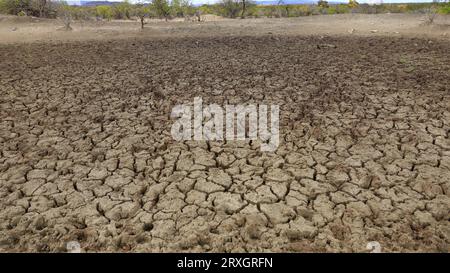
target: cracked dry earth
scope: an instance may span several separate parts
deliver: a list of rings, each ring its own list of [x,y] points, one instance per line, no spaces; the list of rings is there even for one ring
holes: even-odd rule
[[[449,223],[450,195],[450,45],[444,41],[413,38],[260,36],[256,37],[217,37],[180,39],[45,43],[0,46],[0,129],[0,251],[66,251],[66,242],[78,240],[84,251],[130,251],[137,252],[208,251],[217,252],[260,251],[317,252],[366,251],[368,241],[379,241],[383,251],[448,252],[450,247],[450,227]],[[175,104],[192,103],[195,96],[201,96],[205,103],[229,104],[260,103],[280,105],[280,145],[275,153],[261,152],[257,142],[175,142],[170,135],[170,113]]]

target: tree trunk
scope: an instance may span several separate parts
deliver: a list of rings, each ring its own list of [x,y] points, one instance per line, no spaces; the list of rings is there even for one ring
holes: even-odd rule
[[[46,14],[46,4],[47,0],[41,0],[37,3],[39,3],[39,17],[44,17]]]
[[[144,17],[142,17],[144,16],[140,17],[141,25],[141,29],[144,29]]]
[[[243,6],[242,12],[241,15],[241,19],[244,19],[245,18],[246,8],[246,0],[242,0]]]

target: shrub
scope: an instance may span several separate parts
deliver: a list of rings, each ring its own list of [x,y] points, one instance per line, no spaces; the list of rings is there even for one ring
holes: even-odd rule
[[[130,19],[131,17],[131,13],[132,5],[127,1],[123,1],[125,2],[122,2],[113,6],[112,7],[112,13],[114,18],[117,19]]]
[[[111,7],[109,6],[103,5],[101,5],[96,7],[96,16],[102,18],[102,19],[111,20],[113,16],[113,11]]]
[[[189,0],[172,0],[171,3],[171,10],[172,16],[177,17],[193,16],[195,13],[195,8],[194,8]]]
[[[75,20],[85,20],[85,21],[89,20],[96,15],[95,12],[95,8],[91,7],[85,7],[73,6],[69,6],[71,17]]]
[[[16,15],[17,15],[21,12],[26,13],[30,9],[31,5],[30,1],[10,0],[0,0],[0,12],[7,14]]]
[[[222,0],[222,1],[220,4],[222,8],[223,16],[231,18],[235,18],[240,14],[241,10],[241,6],[239,2],[239,0]]]
[[[328,2],[324,0],[319,0],[318,2],[318,6],[321,8],[328,8],[329,6]]]
[[[148,5],[138,4],[136,5],[134,5],[130,12],[131,12],[132,15],[138,17],[140,21],[141,25],[141,29],[143,29],[145,24],[145,17],[150,17],[150,8]]]
[[[348,7],[350,8],[354,8],[358,6],[360,4],[355,0],[349,0],[349,2]]]
[[[450,14],[450,2],[448,2],[446,3],[439,8],[438,12],[441,14]]]
[[[347,5],[343,4],[339,4],[337,5],[336,6],[336,13],[340,14],[344,14],[349,13],[352,11],[350,10],[354,8]]]
[[[331,15],[334,14],[338,13],[337,12],[337,11],[336,7],[332,6],[331,6],[327,9],[327,13]]]
[[[58,17],[62,19],[64,24],[64,30],[68,31],[72,30],[71,24],[72,20],[72,12],[75,10],[65,2],[61,2],[59,3],[58,4],[57,11]]]
[[[312,10],[310,6],[306,5],[302,5],[298,7],[298,12],[300,16],[308,16],[312,14]]]
[[[39,17],[55,17],[55,11],[50,1],[48,0],[0,0],[0,12],[2,13],[14,15],[20,15],[22,16],[27,15]]]
[[[212,6],[204,4],[202,5],[197,9],[203,14],[213,14]]]

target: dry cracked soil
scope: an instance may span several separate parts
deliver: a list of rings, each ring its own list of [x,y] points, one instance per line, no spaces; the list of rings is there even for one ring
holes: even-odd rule
[[[0,45],[0,251],[66,252],[66,242],[77,240],[84,251],[145,252],[202,251],[213,252],[364,252],[369,241],[378,241],[385,252],[398,251],[448,252],[450,248],[449,212],[450,208],[450,45],[448,41],[401,37],[260,36],[204,37],[39,43]],[[192,102],[195,96],[203,97],[204,103],[231,104],[276,104],[280,106],[280,145],[274,153],[261,152],[256,141],[207,142],[203,141],[176,142],[170,135],[170,112],[175,105]]]

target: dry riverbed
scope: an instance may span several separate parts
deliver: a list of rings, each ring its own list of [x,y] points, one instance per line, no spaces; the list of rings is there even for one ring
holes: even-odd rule
[[[167,35],[134,35],[114,39],[54,40],[48,41],[0,44],[0,251],[66,251],[66,242],[77,240],[84,251],[128,251],[137,252],[208,251],[213,252],[262,251],[315,252],[366,251],[367,242],[378,241],[384,251],[412,251],[445,252],[450,250],[450,88],[450,45],[440,27],[433,37],[415,33],[351,35],[347,34],[337,35],[298,33],[277,34],[278,22],[270,30],[254,25],[256,34],[240,33],[237,26],[209,35],[203,35],[200,26],[197,35],[176,36],[185,30],[180,26]],[[170,134],[170,112],[175,105],[192,102],[195,97],[203,97],[204,103],[231,104],[276,104],[280,106],[280,144],[276,152],[261,152],[258,142],[246,141],[235,142],[175,141]],[[242,19],[227,24],[254,24]]]

